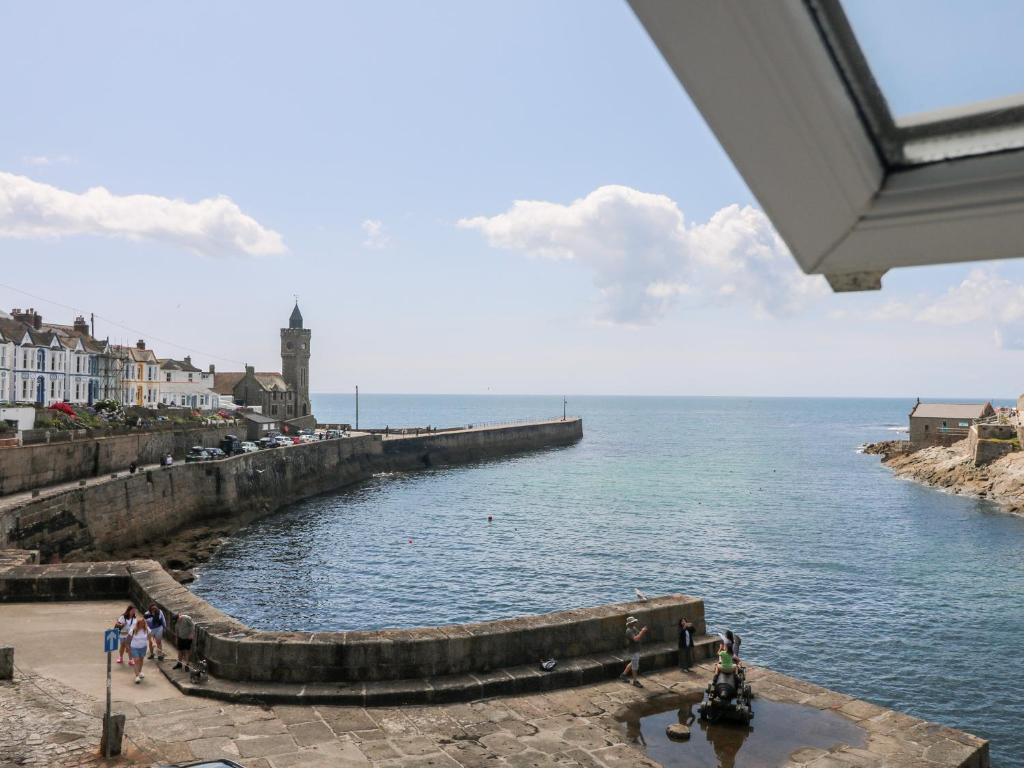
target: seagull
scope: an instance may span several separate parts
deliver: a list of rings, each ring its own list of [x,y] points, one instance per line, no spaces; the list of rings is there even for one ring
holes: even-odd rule
[[[643,592],[638,589],[635,589],[635,594],[637,599],[642,602],[647,602],[648,598]]]

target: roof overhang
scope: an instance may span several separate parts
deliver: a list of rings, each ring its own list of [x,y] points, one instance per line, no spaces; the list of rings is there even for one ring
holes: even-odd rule
[[[1024,105],[1010,100],[893,121],[837,0],[721,0],[679,3],[660,0],[629,0],[632,8],[747,183],[804,272],[825,275],[834,291],[880,289],[882,276],[889,268],[1016,257],[1024,254]]]

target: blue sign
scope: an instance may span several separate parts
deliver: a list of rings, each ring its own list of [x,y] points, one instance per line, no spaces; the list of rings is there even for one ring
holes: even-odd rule
[[[107,629],[104,633],[104,651],[108,653],[117,651],[119,646],[119,629]]]

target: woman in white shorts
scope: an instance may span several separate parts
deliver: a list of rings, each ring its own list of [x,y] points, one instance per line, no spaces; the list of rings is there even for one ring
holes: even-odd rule
[[[146,619],[138,615],[129,629],[130,645],[130,653],[136,668],[135,684],[139,684],[144,678],[143,667],[149,640],[150,630]]]

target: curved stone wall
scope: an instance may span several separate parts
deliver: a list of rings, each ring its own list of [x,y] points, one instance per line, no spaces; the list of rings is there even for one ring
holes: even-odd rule
[[[414,681],[410,688],[432,688],[423,681],[474,675],[476,689],[485,690],[486,676],[521,667],[535,669],[539,660],[553,657],[561,661],[565,685],[602,679],[621,668],[626,650],[625,617],[634,615],[651,630],[645,645],[659,656],[652,666],[670,664],[680,617],[687,616],[695,625],[697,636],[705,633],[703,600],[682,595],[660,596],[647,601],[605,605],[478,623],[409,629],[333,632],[274,632],[255,630],[228,616],[180,585],[153,560],[40,566],[23,564],[0,568],[0,601],[113,599],[122,596],[143,607],[155,601],[173,624],[178,613],[188,613],[197,624],[195,650],[208,661],[211,673],[222,680],[270,684],[377,683]]]

